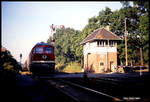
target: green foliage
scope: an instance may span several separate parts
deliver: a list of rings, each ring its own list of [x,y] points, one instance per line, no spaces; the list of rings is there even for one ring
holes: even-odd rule
[[[16,74],[20,71],[18,70],[21,70],[21,67],[18,63],[12,56],[10,52],[11,51],[6,50],[6,51],[1,53],[1,70],[4,71],[9,71],[15,74]]]
[[[82,42],[81,35],[81,31],[72,29],[73,28],[63,28],[61,29],[57,29],[56,33],[54,34],[55,44],[55,49],[56,63],[63,63],[61,64],[69,63],[73,61],[77,61],[80,62],[81,60],[82,55],[83,57],[82,52],[82,46],[80,44],[81,40]]]
[[[139,37],[141,44],[140,42],[142,49],[143,47],[143,52],[144,56],[143,57],[145,62],[148,63],[149,63],[149,55],[148,57],[149,53],[149,13],[147,12],[146,11],[145,15],[141,16],[140,18],[139,31],[141,35],[140,38]]]

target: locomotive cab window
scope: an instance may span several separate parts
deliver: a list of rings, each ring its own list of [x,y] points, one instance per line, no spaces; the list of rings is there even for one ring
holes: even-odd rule
[[[35,53],[43,53],[43,47],[37,47],[39,48],[35,48]]]
[[[52,53],[53,52],[53,48],[48,48],[48,47],[45,49],[46,53]]]

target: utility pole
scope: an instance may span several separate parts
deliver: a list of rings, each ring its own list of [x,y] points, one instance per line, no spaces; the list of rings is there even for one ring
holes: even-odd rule
[[[128,66],[128,61],[127,48],[127,39],[126,26],[126,17],[125,20],[125,31],[124,35],[125,39],[125,52],[126,62],[126,66]]]

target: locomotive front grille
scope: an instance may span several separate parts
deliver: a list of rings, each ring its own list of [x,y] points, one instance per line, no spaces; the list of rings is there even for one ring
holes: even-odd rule
[[[32,61],[32,63],[55,63],[55,61]]]

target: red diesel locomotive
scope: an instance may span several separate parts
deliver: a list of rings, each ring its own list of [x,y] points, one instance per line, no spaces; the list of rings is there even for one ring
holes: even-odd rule
[[[54,73],[55,71],[55,59],[54,50],[54,46],[51,45],[47,43],[41,42],[42,43],[37,43],[32,49],[30,53],[26,63],[27,63],[27,67],[30,71],[31,72],[34,74],[43,74]]]

